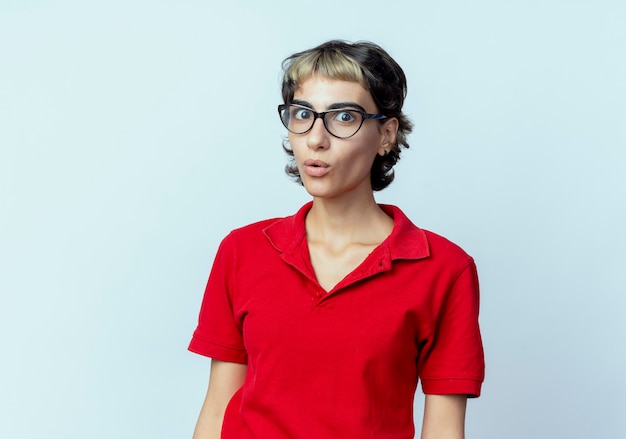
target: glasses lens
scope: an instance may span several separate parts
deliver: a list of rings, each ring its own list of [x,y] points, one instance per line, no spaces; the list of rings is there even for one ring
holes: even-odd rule
[[[360,128],[363,122],[363,115],[359,111],[353,110],[338,110],[334,111],[331,111],[326,114],[324,122],[329,132],[334,135],[341,138],[345,138],[353,136]]]
[[[301,134],[309,130],[312,126],[315,118],[313,112],[309,109],[303,107],[292,105],[286,105],[281,108],[280,115],[283,124],[290,132],[297,134]]]
[[[348,109],[342,109],[329,111],[324,113],[324,126],[333,136],[341,138],[347,138],[356,134],[362,125],[364,120],[364,116],[360,111]],[[312,127],[316,118],[314,111],[308,108],[293,104],[279,106],[279,111],[282,123],[289,131],[295,134],[302,134],[308,132]]]

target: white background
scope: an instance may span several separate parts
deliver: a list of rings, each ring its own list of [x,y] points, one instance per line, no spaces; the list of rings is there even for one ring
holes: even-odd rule
[[[373,40],[387,49],[406,70],[410,92],[405,109],[416,125],[392,186],[378,195],[378,201],[397,204],[419,225],[455,240],[477,259],[482,282],[482,323],[488,371],[482,397],[468,404],[467,437],[485,439],[626,437],[625,273],[626,269],[626,4],[621,0],[333,1],[91,1],[0,1],[0,438],[189,438],[205,391],[210,360],[186,352],[217,243],[231,229],[259,219],[292,214],[309,197],[282,173],[286,158],[280,147],[284,131],[278,119],[280,63],[286,56],[332,38]],[[421,393],[416,408],[419,428]]]

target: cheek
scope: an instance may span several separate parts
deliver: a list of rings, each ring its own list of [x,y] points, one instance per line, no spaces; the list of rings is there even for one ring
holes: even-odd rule
[[[373,132],[370,136],[366,136],[354,145],[355,146],[351,151],[351,155],[353,155],[355,160],[363,161],[367,161],[371,164],[374,160],[379,151],[381,146],[380,137]]]
[[[301,145],[300,146],[296,140],[296,142],[292,142],[290,141],[288,145],[288,146],[291,150],[293,154],[293,156],[296,160],[300,157],[302,156],[302,150],[303,152]]]
[[[292,134],[289,134],[286,141],[285,146],[292,151],[293,151],[294,155],[298,155],[301,150],[302,142],[302,140],[296,136]]]
[[[289,132],[288,131],[287,138],[287,139],[290,144],[297,145],[305,145],[306,143],[309,132],[308,132],[304,134],[296,134]]]
[[[351,148],[350,150],[346,150],[344,154],[342,154],[340,162],[345,167],[352,173],[359,174],[359,175],[370,172],[375,158],[375,152],[368,151],[363,148]]]

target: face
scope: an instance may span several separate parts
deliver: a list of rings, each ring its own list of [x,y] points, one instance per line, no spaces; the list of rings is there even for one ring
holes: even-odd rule
[[[372,197],[370,175],[372,164],[376,154],[382,155],[391,148],[394,142],[399,122],[395,118],[385,119],[384,123],[374,120],[365,120],[359,131],[352,137],[341,139],[333,136],[325,129],[322,119],[318,118],[310,131],[304,134],[289,133],[289,142],[294,153],[294,158],[305,188],[313,197],[330,199],[340,197]],[[294,94],[293,102],[312,109],[317,112],[340,108],[363,110],[367,113],[379,113],[370,93],[359,84],[355,82],[331,79],[314,75],[302,82]]]

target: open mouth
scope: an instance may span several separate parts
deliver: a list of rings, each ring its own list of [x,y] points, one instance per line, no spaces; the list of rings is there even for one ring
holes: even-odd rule
[[[305,166],[308,166],[318,168],[324,168],[328,167],[328,164],[322,161],[318,160],[306,160],[304,163]]]
[[[314,160],[310,159],[303,162],[304,170],[306,174],[312,177],[320,177],[326,174],[329,170],[329,165],[321,160]]]

